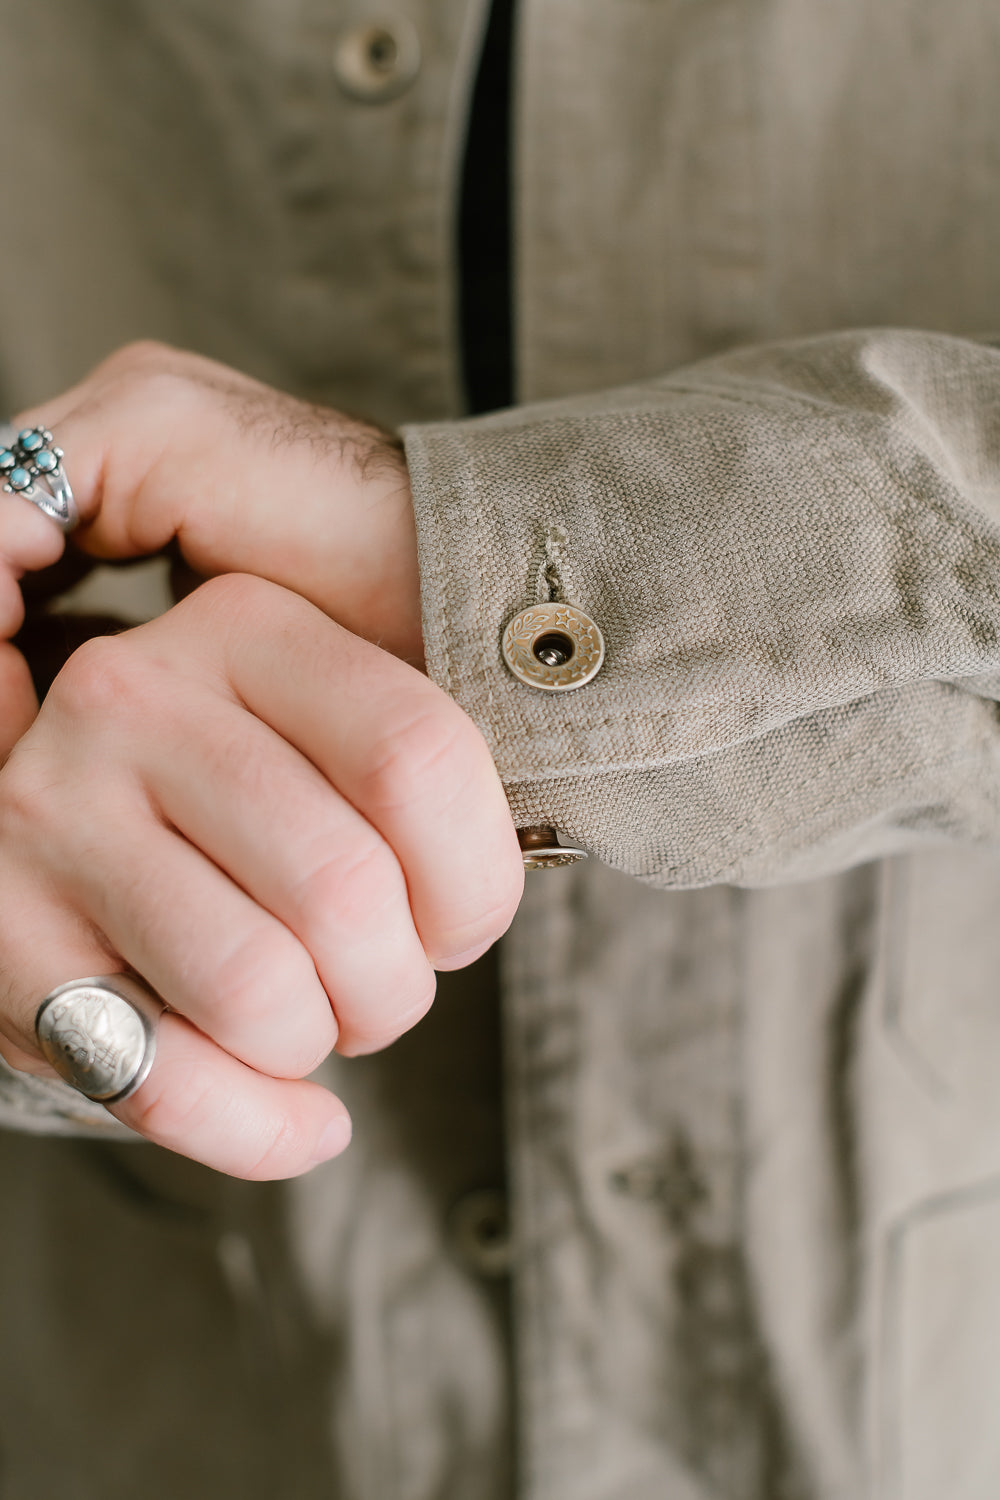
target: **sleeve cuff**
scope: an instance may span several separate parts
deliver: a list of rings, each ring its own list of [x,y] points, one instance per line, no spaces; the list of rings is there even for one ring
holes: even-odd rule
[[[34,1134],[84,1136],[122,1141],[141,1139],[138,1135],[120,1122],[101,1105],[93,1102],[58,1080],[37,1077],[13,1069],[0,1057],[0,1127]]]

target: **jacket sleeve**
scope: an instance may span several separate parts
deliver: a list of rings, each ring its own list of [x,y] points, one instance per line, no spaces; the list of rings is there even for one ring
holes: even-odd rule
[[[34,1076],[15,1070],[0,1057],[0,1128],[11,1128],[23,1132],[66,1135],[84,1135],[119,1141],[137,1141],[141,1138],[109,1113],[103,1106],[88,1100],[68,1085],[58,1080]]]
[[[518,826],[551,823],[615,867],[667,888],[726,882],[757,885],[805,878],[940,840],[1000,846],[1000,350],[968,338],[874,329],[744,349],[632,387],[404,431],[417,511],[428,669],[476,721],[490,744]],[[516,679],[504,665],[499,644],[506,619],[548,595],[553,588],[599,623],[608,649],[600,674],[574,692],[542,693]]]

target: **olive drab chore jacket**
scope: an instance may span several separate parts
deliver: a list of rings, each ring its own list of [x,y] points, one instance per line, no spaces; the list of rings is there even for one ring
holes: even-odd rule
[[[418,514],[429,669],[488,736],[519,825],[549,824],[592,852],[586,865],[533,878],[500,960],[500,1016],[487,968],[448,978],[432,1018],[381,1058],[329,1065],[357,1123],[348,1156],[284,1187],[236,1184],[129,1142],[65,1091],[3,1072],[0,1163],[0,1498],[433,1500],[996,1500],[1000,1467],[1000,349],[1000,19],[991,0],[758,0],[523,0],[516,46],[516,320],[519,406],[464,421],[457,361],[453,231],[464,125],[484,15],[482,0],[176,0],[2,0],[0,391],[6,411],[58,391],[115,346],[142,335],[199,349],[306,396],[404,426]],[[509,618],[548,597],[544,586],[598,624],[607,648],[601,671],[575,691],[540,691],[508,671],[499,648]]]

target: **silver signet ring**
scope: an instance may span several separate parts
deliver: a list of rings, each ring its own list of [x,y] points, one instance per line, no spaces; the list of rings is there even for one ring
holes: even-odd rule
[[[36,1014],[35,1029],[42,1054],[63,1080],[89,1099],[106,1104],[122,1100],[135,1091],[147,1078],[155,1056],[157,1024],[165,1006],[150,988],[132,976],[117,974],[80,979],[59,986],[43,999]]]

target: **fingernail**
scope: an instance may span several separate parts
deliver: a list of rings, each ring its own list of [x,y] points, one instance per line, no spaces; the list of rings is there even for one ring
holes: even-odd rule
[[[350,1142],[352,1135],[352,1123],[347,1113],[334,1117],[325,1127],[317,1143],[312,1160],[312,1164],[318,1164],[341,1154]]]

